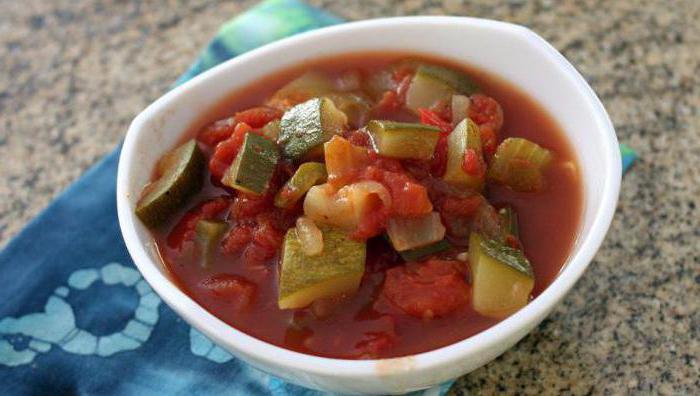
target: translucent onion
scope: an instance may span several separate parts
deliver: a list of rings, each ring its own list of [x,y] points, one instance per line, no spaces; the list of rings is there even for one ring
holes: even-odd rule
[[[451,100],[452,118],[452,122],[454,126],[463,120],[468,117],[468,111],[471,104],[471,100],[467,96],[463,95],[453,95]]]
[[[314,222],[313,220],[304,216],[300,216],[296,222],[296,232],[302,249],[305,255],[310,256],[314,256],[322,253],[324,245],[323,240],[323,233]]]
[[[382,184],[372,181],[362,181],[345,186],[338,191],[328,183],[312,187],[308,192],[304,201],[304,214],[315,221],[331,225],[350,231],[356,229],[364,214],[373,207],[378,198],[386,208],[390,209],[392,204],[391,197],[387,189]]]
[[[439,213],[432,212],[424,216],[415,217],[391,218],[388,223],[387,230],[388,235],[395,250],[399,251],[403,251],[427,245],[441,240],[444,238],[446,230],[441,221]]]

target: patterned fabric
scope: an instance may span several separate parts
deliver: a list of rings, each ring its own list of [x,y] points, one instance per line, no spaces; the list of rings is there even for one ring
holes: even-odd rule
[[[115,187],[119,146],[74,183],[0,252],[0,302],[0,379],[3,394],[99,394],[134,395],[168,394],[317,395],[321,393],[289,384],[258,371],[239,361],[183,321],[160,300],[134,267],[121,238],[116,214]],[[339,18],[295,0],[268,0],[224,25],[193,66],[178,80],[177,85],[234,56],[269,42],[300,32],[341,22]],[[414,394],[441,395],[449,389],[450,383]],[[622,145],[625,170],[634,159],[634,152]]]

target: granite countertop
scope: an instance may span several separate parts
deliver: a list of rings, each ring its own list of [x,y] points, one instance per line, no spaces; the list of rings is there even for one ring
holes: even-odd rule
[[[460,379],[452,393],[639,393],[690,394],[700,392],[700,170],[700,1],[578,1],[409,0],[340,2],[313,0],[314,5],[321,5],[349,19],[409,14],[457,14],[499,19],[527,25],[553,43],[579,69],[600,96],[614,123],[620,140],[636,148],[642,158],[624,179],[617,214],[605,243],[586,273],[560,306],[536,330],[497,360]],[[50,2],[29,0],[20,2],[0,1],[0,242],[1,247],[66,186],[119,142],[133,116],[167,89],[170,83],[182,72],[223,21],[254,2],[194,1],[123,1],[107,4],[96,0]]]

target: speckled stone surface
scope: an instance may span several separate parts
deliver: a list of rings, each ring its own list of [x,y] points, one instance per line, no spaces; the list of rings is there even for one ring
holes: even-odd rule
[[[597,91],[613,119],[620,139],[637,149],[642,158],[624,179],[618,211],[606,241],[585,275],[554,313],[518,345],[493,362],[460,379],[453,389],[453,394],[491,393],[656,394],[700,394],[700,385],[700,97],[700,1],[499,1],[421,0],[340,2],[312,0],[313,5],[321,5],[349,19],[408,14],[457,14],[499,19],[527,25],[550,41],[571,60]],[[254,2],[192,1],[99,1],[95,0],[27,1],[0,0],[0,247],[57,194],[120,141],[134,115],[163,92],[186,67],[222,22]]]

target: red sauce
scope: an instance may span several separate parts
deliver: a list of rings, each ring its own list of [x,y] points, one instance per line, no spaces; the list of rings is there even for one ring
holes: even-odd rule
[[[277,292],[279,249],[286,229],[292,226],[301,209],[285,211],[272,207],[270,195],[261,198],[226,190],[208,178],[204,189],[181,214],[154,234],[166,266],[181,289],[210,312],[235,328],[275,345],[309,354],[340,358],[398,357],[432,350],[467,338],[496,324],[499,320],[481,316],[471,308],[467,264],[456,261],[430,261],[421,265],[413,263],[406,265],[382,238],[368,240],[366,271],[359,290],[354,295],[339,299],[319,301],[304,309],[280,310],[277,305]],[[498,141],[511,136],[525,137],[555,152],[557,157],[546,173],[547,187],[539,193],[518,193],[500,185],[488,184],[484,195],[495,207],[511,204],[519,215],[520,243],[533,267],[536,281],[532,296],[536,297],[554,280],[568,256],[577,236],[582,208],[582,186],[575,170],[576,156],[558,126],[543,109],[523,92],[485,71],[430,58],[433,63],[447,64],[464,71],[481,87],[484,95],[472,101],[478,114],[468,114],[482,123],[485,130],[485,152],[492,155],[498,128]],[[383,54],[359,54],[309,62],[254,82],[224,99],[193,125],[185,136],[190,137],[215,121],[236,114],[247,122],[244,133],[282,114],[270,109],[245,110],[257,107],[287,82],[311,68],[336,77],[346,70],[360,69],[365,77],[399,59],[416,56]],[[227,214],[241,220],[214,253],[213,263],[208,270],[194,263],[192,218],[222,219]],[[421,179],[415,173],[444,172],[446,147],[443,136],[431,164],[419,166],[408,175],[391,172],[392,161],[374,163],[377,169],[364,171],[360,178],[380,181],[388,185],[400,178]],[[379,102],[377,110],[382,117],[417,122],[420,118],[401,109],[410,75],[395,73],[400,88],[384,95]],[[480,200],[449,198],[433,192],[430,199],[440,201],[443,216],[471,215],[479,208]],[[234,124],[221,121],[200,136],[200,141],[212,145],[236,134]],[[224,164],[210,163],[213,173],[220,173],[235,155],[242,139],[232,142],[219,153]],[[484,160],[466,152],[464,170],[474,174],[483,173]],[[362,224],[361,234],[370,236],[385,219],[378,215]],[[451,127],[434,114],[421,114],[420,121],[438,126],[449,133]],[[292,172],[281,170],[272,183],[279,189]],[[368,145],[362,133],[350,133],[347,138],[356,145]],[[412,210],[411,202],[420,192],[410,192],[402,210]],[[422,279],[428,279],[439,288],[426,287]],[[502,109],[504,121],[500,124],[498,103]]]

